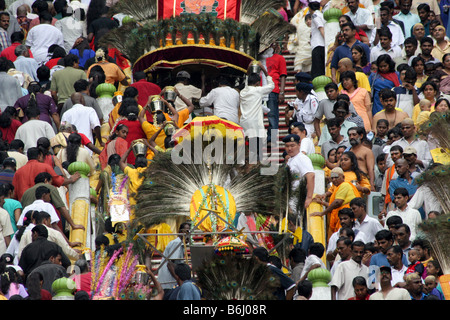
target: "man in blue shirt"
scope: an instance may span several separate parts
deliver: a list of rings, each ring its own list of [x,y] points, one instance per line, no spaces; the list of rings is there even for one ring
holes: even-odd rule
[[[391,180],[389,187],[389,193],[392,199],[394,199],[394,191],[398,188],[405,188],[410,196],[411,198],[417,190],[417,186],[414,180],[415,179],[411,177],[411,173],[409,169],[409,165],[407,159],[402,158],[395,161],[395,168],[398,175],[397,179]]]
[[[370,57],[370,50],[368,46],[355,38],[356,32],[356,27],[352,22],[348,22],[341,26],[341,32],[345,41],[335,49],[331,63],[331,74],[333,82],[337,84],[336,72],[338,68],[338,63],[341,59],[346,57],[352,59],[352,55],[351,50],[354,45],[357,44],[361,45],[364,49],[367,57]]]

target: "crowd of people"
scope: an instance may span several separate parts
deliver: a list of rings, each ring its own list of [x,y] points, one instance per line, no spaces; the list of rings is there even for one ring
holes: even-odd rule
[[[69,186],[80,179],[80,173],[68,174],[69,165],[75,162],[86,163],[97,194],[90,197],[106,219],[95,241],[96,248],[105,247],[115,248],[126,240],[126,223],[112,222],[107,199],[116,178],[120,175],[127,180],[125,195],[130,204],[129,220],[133,219],[136,194],[144,179],[142,174],[155,154],[173,150],[172,133],[197,116],[196,109],[242,126],[249,145],[256,145],[258,161],[281,144],[272,137],[284,119],[289,131],[282,139],[284,151],[281,161],[295,173],[295,188],[303,177],[307,182],[304,206],[307,210],[312,203],[320,204],[324,210],[309,214],[326,218],[327,238],[325,243],[318,242],[305,230],[300,230],[300,240],[293,242],[286,262],[268,254],[274,243],[270,236],[246,235],[250,253],[269,268],[280,281],[276,298],[290,300],[309,300],[314,292],[307,274],[321,267],[331,273],[329,300],[401,300],[445,299],[439,279],[442,270],[426,237],[417,226],[444,213],[430,189],[415,184],[415,178],[426,170],[443,164],[435,160],[433,151],[442,148],[434,137],[420,135],[420,127],[432,114],[449,112],[450,46],[447,5],[430,0],[370,1],[288,1],[273,12],[287,21],[303,20],[309,32],[296,35],[298,41],[306,41],[308,45],[297,50],[309,50],[307,59],[295,64],[295,100],[288,99],[288,71],[283,52],[286,41],[275,42],[258,57],[259,73],[252,72],[253,64],[249,65],[245,81],[238,85],[225,75],[200,86],[193,85],[190,72],[178,71],[173,82],[174,102],[164,99],[167,87],[161,87],[145,72],[130,73],[129,61],[116,49],[100,45],[98,40],[110,30],[120,27],[123,15],[110,16],[109,9],[116,1],[22,0],[10,1],[0,0],[0,165],[0,299],[51,300],[55,293],[52,287],[53,280],[70,276],[67,268],[75,264],[80,270],[76,299],[91,299],[91,279],[89,266],[77,242],[69,242],[69,231],[88,227],[75,223],[69,212]],[[159,293],[156,299],[179,300],[199,300],[202,296],[188,264],[172,263],[169,258],[156,276],[146,268]],[[334,43],[326,45],[324,12],[330,7],[340,7],[342,14]],[[269,220],[255,214],[237,213],[235,224],[239,230],[257,231],[268,227]],[[317,153],[324,157],[325,194],[314,194],[315,170],[309,155]],[[103,113],[96,88],[103,83],[115,85],[112,111]],[[183,261],[185,247],[180,245],[182,236],[162,246],[163,259],[173,256]],[[376,193],[382,196],[378,217],[369,216],[368,199]],[[318,76],[328,76],[324,98],[315,91],[311,81]],[[156,94],[162,102],[165,112],[152,112],[152,100]],[[298,217],[289,217],[289,231],[298,235]],[[189,232],[191,226],[184,223],[171,229],[172,233]],[[147,149],[145,154],[136,154],[133,149],[135,142],[142,142]],[[283,118],[280,109],[284,104],[286,108]]]

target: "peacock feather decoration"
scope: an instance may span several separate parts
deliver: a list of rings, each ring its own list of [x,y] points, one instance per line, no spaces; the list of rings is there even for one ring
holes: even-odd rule
[[[418,186],[424,185],[430,188],[435,196],[438,200],[444,213],[450,213],[450,165],[435,164],[422,173],[422,174],[415,178],[415,181]]]
[[[425,136],[430,136],[438,141],[439,146],[447,150],[450,150],[450,112],[449,111],[445,112],[432,112],[427,122],[422,123],[419,129],[419,133]]]
[[[204,298],[208,300],[275,300],[273,293],[279,284],[279,280],[275,277],[267,266],[259,262],[253,257],[249,258],[239,255],[229,255],[225,256],[215,256],[197,269],[197,275],[198,279],[197,284],[202,290]]]

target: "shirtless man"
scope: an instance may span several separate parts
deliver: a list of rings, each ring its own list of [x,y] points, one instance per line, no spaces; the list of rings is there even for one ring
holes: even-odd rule
[[[376,124],[379,119],[386,119],[389,123],[388,130],[391,129],[404,120],[404,119],[409,118],[408,114],[400,109],[396,109],[396,93],[389,89],[381,89],[380,92],[380,99],[384,109],[373,116],[372,126],[372,130],[376,133]]]
[[[358,162],[359,169],[364,172],[369,176],[369,180],[371,185],[371,191],[375,191],[374,184],[374,173],[375,159],[372,150],[368,148],[361,143],[364,137],[365,133],[364,128],[358,127],[353,127],[348,130],[348,136],[351,147],[350,151],[351,151],[356,155]]]

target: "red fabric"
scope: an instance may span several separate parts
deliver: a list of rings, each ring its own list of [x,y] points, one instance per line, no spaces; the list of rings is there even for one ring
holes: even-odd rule
[[[22,43],[13,43],[10,47],[6,48],[0,52],[0,57],[5,57],[9,60],[13,62],[17,59],[17,56],[15,54],[15,48],[21,44]],[[31,50],[29,50],[30,57],[33,58],[33,56]]]
[[[275,87],[273,91],[275,93],[279,93],[280,91],[279,85],[280,83],[280,77],[283,75],[287,76],[287,71],[286,62],[284,57],[278,54],[275,54],[271,57],[266,59],[266,63],[267,69],[269,76],[271,76],[275,84]]]
[[[149,96],[155,95],[159,95],[161,92],[161,88],[157,85],[151,82],[149,82],[144,79],[133,83],[129,86],[136,88],[138,91],[138,104],[144,107],[146,106],[148,99]]]
[[[116,64],[123,70],[128,68],[130,67],[129,63],[126,58],[124,58],[120,51],[115,48],[108,48],[108,55],[115,60]]]
[[[399,79],[396,73],[394,72],[390,72],[392,73],[379,73],[382,77],[394,83],[395,88],[396,87],[400,86]]]
[[[63,58],[59,57],[58,58],[54,58],[50,60],[46,63],[45,62],[45,66],[46,66],[50,69],[52,69],[56,64],[57,66],[58,61]]]
[[[64,177],[57,175],[53,168],[47,164],[40,162],[37,160],[29,160],[26,165],[18,169],[14,175],[13,181],[13,185],[15,189],[15,198],[20,201],[25,191],[29,188],[35,185],[34,180],[37,175],[42,172],[48,172],[52,177],[52,184],[57,187],[60,187],[64,181]]]
[[[124,139],[119,137],[116,138],[115,147],[115,153],[121,156],[127,151],[129,147],[129,143]],[[107,166],[108,162],[107,147],[112,141],[108,141],[105,145],[99,156],[99,161],[101,165],[102,170]]]
[[[91,283],[92,277],[91,272],[87,272],[89,273],[85,273],[79,274],[79,283],[77,283],[77,287],[80,288],[76,291],[85,291],[91,298]]]
[[[119,124],[123,124],[127,126],[129,131],[128,132],[126,139],[129,145],[135,140],[138,139],[146,138],[145,132],[143,130],[139,121],[138,120],[134,121],[126,120],[122,120],[117,123],[116,128]],[[130,164],[134,165],[135,163],[135,156],[133,152],[130,152],[129,157],[128,155],[127,162]]]
[[[52,296],[50,292],[44,289],[41,289],[41,300],[52,300]]]
[[[0,129],[2,133],[2,138],[3,140],[8,142],[9,143],[13,140],[14,140],[17,129],[23,124],[18,120],[14,119],[11,119],[11,123],[10,127],[6,128],[1,128],[0,126]]]
[[[90,143],[92,143],[87,136],[82,133],[77,132],[81,137],[81,143],[84,147],[85,146]]]
[[[178,16],[183,13],[199,14],[202,12],[213,14],[217,16],[220,19],[230,18],[239,21],[240,16],[241,0],[206,0],[201,1],[191,0],[178,0],[170,1],[158,0],[158,18],[160,19],[171,18],[175,16]],[[215,5],[217,1],[217,7]]]

